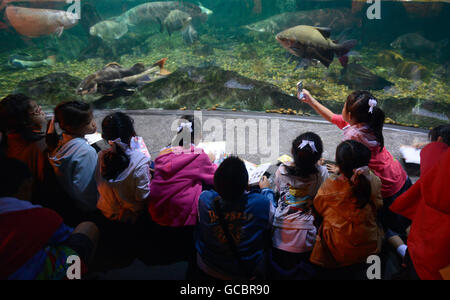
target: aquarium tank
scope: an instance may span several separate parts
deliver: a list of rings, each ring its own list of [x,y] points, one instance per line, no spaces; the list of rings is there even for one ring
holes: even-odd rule
[[[336,112],[342,110],[342,104],[353,90],[370,90],[387,114],[386,122],[406,126],[428,128],[449,122],[450,110],[450,32],[450,1],[289,0],[216,0],[186,1],[102,0],[1,0],[0,5],[0,98],[12,93],[23,93],[34,98],[49,111],[61,101],[82,100],[91,103],[97,109],[120,109],[141,110],[152,109],[256,111],[272,114],[309,115],[310,108],[296,99],[298,81],[319,100]]]

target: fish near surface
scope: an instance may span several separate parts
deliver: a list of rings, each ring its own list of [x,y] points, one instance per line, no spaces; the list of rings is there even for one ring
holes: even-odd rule
[[[11,25],[19,34],[32,38],[48,35],[56,34],[60,37],[64,30],[65,29],[69,29],[75,26],[78,22],[78,17],[76,14],[64,11],[47,9],[29,8],[12,6],[8,6],[5,11],[5,16]]]
[[[105,41],[110,42],[121,38],[128,33],[128,26],[123,22],[118,22],[111,20],[105,20],[107,21],[102,21],[96,24],[90,28],[89,32],[91,36],[96,36],[100,38]]]
[[[379,76],[370,71],[369,69],[359,64],[355,63],[351,63],[341,71],[341,75],[339,79],[339,83],[346,85],[352,89],[369,90],[380,90],[385,88],[385,87],[394,85],[394,84]]]
[[[2,0],[4,1],[0,1],[0,11],[8,5],[15,2],[25,2],[34,4],[35,3],[39,3],[37,4],[44,3],[50,3],[67,5],[67,0]]]
[[[342,66],[346,67],[348,60],[347,54],[357,44],[357,40],[350,40],[342,43],[338,43],[330,39],[331,31],[327,28],[323,28],[301,25],[286,30],[276,35],[276,40],[293,55],[300,57],[309,61],[315,60],[319,61],[328,68],[332,62],[335,55],[337,55]]]
[[[276,34],[286,29],[300,25],[305,25],[330,28],[334,32],[340,32],[346,29],[356,27],[361,25],[361,21],[356,16],[352,14],[350,9],[345,8],[337,9],[328,8],[326,9],[319,9],[294,12],[287,12],[273,16],[261,21],[244,26],[246,28],[253,31]]]
[[[171,11],[176,10],[180,10],[190,15],[193,19],[205,17],[206,15],[199,6],[188,2],[168,1],[164,2],[160,1],[161,2],[150,2],[139,5],[127,11],[118,18],[124,21],[130,26],[136,27],[149,25],[151,23],[159,23],[162,28],[164,20],[169,16]]]

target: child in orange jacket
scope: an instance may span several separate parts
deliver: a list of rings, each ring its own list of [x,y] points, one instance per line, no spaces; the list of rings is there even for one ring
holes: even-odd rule
[[[376,211],[383,206],[380,190],[381,186],[381,180],[368,169],[371,151],[362,144],[349,139],[338,146],[336,152],[336,161],[341,173],[339,176],[334,176],[325,181],[317,193],[313,203],[316,213],[322,221],[310,260],[313,263],[322,267],[326,278],[343,278],[347,277],[351,278],[363,271],[367,257],[373,254],[379,253],[383,236],[382,231],[378,226],[376,220]]]

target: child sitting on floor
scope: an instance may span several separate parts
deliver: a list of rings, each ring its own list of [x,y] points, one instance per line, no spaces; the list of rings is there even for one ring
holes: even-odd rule
[[[13,159],[5,159],[0,162],[2,169],[0,173],[0,280],[8,279],[15,280],[53,279],[67,279],[66,274],[69,267],[67,258],[73,255],[78,256],[81,261],[80,275],[84,275],[86,271],[86,266],[93,255],[98,238],[98,228],[92,223],[86,222],[81,224],[74,230],[64,224],[62,218],[55,212],[49,209],[33,205],[29,202],[31,198],[31,189],[32,179],[30,171],[24,163]]]
[[[102,135],[105,140],[112,144],[112,148],[99,153],[99,160],[96,174],[96,178],[99,194],[99,199],[97,206],[104,216],[110,220],[128,223],[135,223],[143,211],[147,208],[150,192],[150,158],[145,155],[138,149],[131,148],[132,139],[136,137],[133,121],[130,117],[123,113],[117,112],[105,117],[102,123]]]
[[[272,226],[274,192],[268,188],[270,184],[266,177],[260,182],[261,192],[253,191],[247,193],[249,178],[248,173],[243,161],[236,157],[230,157],[223,161],[214,176],[214,184],[215,190],[205,191],[200,195],[198,214],[199,221],[197,226],[196,236],[197,264],[200,274],[199,278],[204,279],[234,280],[255,278],[262,273],[261,268],[265,263],[265,250],[268,237],[267,232]]]
[[[334,175],[325,181],[319,190],[313,202],[314,208],[318,218],[322,220],[311,256],[310,261],[323,268],[318,277],[322,279],[360,279],[365,278],[367,265],[365,264],[368,256],[379,253],[383,236],[382,231],[377,224],[377,209],[382,208],[382,200],[380,191],[381,185],[380,179],[371,172],[368,167],[371,155],[370,150],[362,144],[349,139],[338,146],[336,152],[336,162],[341,175]]]
[[[34,182],[33,187],[33,202],[41,204],[48,204],[48,194],[45,188],[47,183],[54,184],[54,182],[50,182],[50,178],[53,178],[53,172],[47,158],[48,155],[47,146],[45,142],[45,130],[46,116],[41,107],[32,99],[22,94],[9,95],[0,102],[0,129],[3,133],[3,138],[0,143],[0,146],[7,157],[16,159],[25,163],[32,173]]]
[[[323,152],[322,141],[318,135],[310,131],[299,136],[292,142],[292,153],[294,162],[281,164],[276,173],[275,183],[280,196],[278,201],[273,224],[273,241],[272,264],[274,278],[279,278],[293,279],[298,278],[307,279],[313,274],[308,274],[308,265],[309,257],[314,245],[317,231],[314,225],[314,218],[311,212],[312,201],[321,185],[328,177],[328,171],[326,167],[318,164]]]
[[[180,142],[175,146],[164,149],[155,160],[155,169],[153,178],[151,184],[151,190],[149,206],[149,212],[153,221],[162,226],[173,227],[195,226],[197,219],[197,214],[198,200],[202,191],[203,185],[213,185],[214,173],[218,167],[211,162],[214,161],[202,149],[195,147],[195,124],[193,116],[184,116],[179,128],[177,138]]]
[[[58,123],[63,132],[62,137],[59,141],[56,147],[50,154],[49,159],[58,180],[64,190],[73,200],[77,209],[84,213],[91,213],[96,211],[98,197],[97,186],[95,180],[95,172],[97,164],[97,153],[94,148],[90,146],[84,136],[88,134],[92,134],[96,132],[97,128],[90,105],[82,102],[74,101],[59,104],[55,109],[55,123]]]

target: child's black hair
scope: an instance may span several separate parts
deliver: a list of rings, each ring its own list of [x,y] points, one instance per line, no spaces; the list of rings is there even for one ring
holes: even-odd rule
[[[301,177],[306,178],[313,174],[319,173],[316,165],[318,161],[322,156],[323,150],[323,144],[321,138],[316,134],[312,132],[307,132],[302,134],[295,139],[292,144],[292,148],[291,152],[293,156],[295,167],[288,167],[288,172],[292,175]],[[312,148],[309,144],[300,149],[300,145],[301,145],[303,141],[307,141],[314,142],[316,152]]]
[[[76,101],[71,101],[67,102],[61,103],[57,105],[54,111],[55,118],[55,122],[59,123],[60,128],[69,134],[73,134],[73,133],[87,125],[92,121],[93,115],[92,109],[90,105],[84,102]]]
[[[354,170],[364,166],[368,166],[371,156],[371,151],[364,145],[358,142],[351,140],[347,140],[338,145],[336,152],[336,162],[341,172],[350,180],[354,174]],[[363,175],[358,175],[355,183],[351,182],[354,195],[357,198],[359,207],[363,209],[370,200],[371,192],[371,185],[368,179]]]
[[[116,112],[105,117],[102,123],[102,136],[105,140],[112,141],[120,138],[122,143],[129,145],[131,140],[136,134],[134,127],[134,122],[132,118],[121,112]],[[102,176],[108,180],[115,179],[130,165],[130,159],[120,145],[115,145],[115,151],[111,150],[106,152],[103,157],[103,162],[101,172]]]
[[[3,134],[2,145],[6,143],[7,134],[12,131],[19,134],[28,142],[33,142],[44,138],[44,133],[35,132],[32,127],[30,115],[30,108],[32,99],[24,94],[15,94],[13,95],[9,95],[0,101],[0,130]]]
[[[105,152],[103,156],[103,163],[100,171],[103,178],[107,180],[114,180],[128,167],[130,163],[130,159],[123,149],[119,145],[115,145],[116,150],[114,152],[112,149]]]
[[[441,125],[434,128],[429,132],[429,137],[430,141],[434,142],[438,140],[439,136],[440,137],[442,138],[442,142],[450,146],[450,124],[445,124],[447,125]]]
[[[380,153],[384,147],[384,139],[382,131],[384,126],[385,116],[384,112],[377,106],[374,106],[372,112],[369,112],[370,108],[369,103],[370,99],[377,100],[370,92],[366,91],[355,91],[349,95],[345,104],[347,112],[351,113],[351,117],[358,123],[366,123],[371,130],[380,146]]]
[[[136,133],[134,127],[134,120],[130,117],[124,113],[120,112],[116,112],[105,117],[102,123],[102,136],[105,140],[112,141],[120,138],[122,142],[129,145],[132,138],[136,136]]]
[[[248,186],[249,176],[244,162],[240,158],[232,156],[224,160],[217,170],[214,176],[214,183],[215,189],[223,199],[227,202],[232,202],[239,199],[244,193]]]
[[[1,172],[0,173],[0,197],[12,197],[18,193],[20,188],[25,181],[31,179],[32,175],[27,165],[24,163],[15,159],[8,158],[0,159]]]

